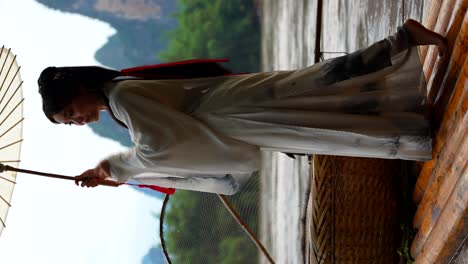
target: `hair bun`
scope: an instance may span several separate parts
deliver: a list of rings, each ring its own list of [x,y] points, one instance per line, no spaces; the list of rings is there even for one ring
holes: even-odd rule
[[[57,69],[56,67],[48,67],[42,71],[39,78],[38,77],[38,82],[39,86],[41,86],[51,81],[54,77],[56,75]]]
[[[65,67],[63,67],[59,68],[51,66],[53,67],[48,67],[42,71],[38,80],[38,82],[39,86],[43,86],[51,83],[52,82],[59,80],[71,79],[73,76],[72,72],[71,72]]]

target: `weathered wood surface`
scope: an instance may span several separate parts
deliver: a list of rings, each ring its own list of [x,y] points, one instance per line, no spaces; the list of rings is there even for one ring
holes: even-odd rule
[[[443,0],[435,0],[431,1],[426,12],[427,12],[425,17],[423,23],[428,29],[433,30],[437,21],[437,19],[440,9]],[[424,63],[428,48],[427,46],[423,46],[421,47],[420,48],[420,54],[422,63]]]
[[[416,203],[420,203],[428,187],[433,180],[433,173],[435,166],[438,162],[437,158],[445,141],[449,138],[452,126],[447,127],[447,125],[451,125],[452,123],[449,124],[442,122],[442,125],[438,126],[438,117],[434,119],[437,133],[433,148],[433,160],[425,163],[422,171],[419,177],[413,193],[413,201]],[[454,46],[453,53],[451,57],[451,61],[446,69],[447,69],[447,74],[443,83],[446,86],[452,86],[457,79],[459,74],[463,67],[467,52],[468,44],[468,25],[466,11],[464,21],[465,23],[457,38],[452,45]],[[450,116],[454,114],[453,109],[448,106],[444,108],[441,104],[439,100],[437,106],[440,110],[434,110],[434,114],[440,112],[442,107],[443,107],[445,116]],[[447,92],[453,91],[448,87],[444,87],[440,90]],[[443,74],[443,69],[441,66],[440,70]],[[431,85],[435,85],[433,81]]]
[[[443,91],[444,86],[441,82],[447,78],[445,74],[447,66],[450,63],[460,61],[456,56],[461,55],[466,56],[466,51],[456,52],[456,49],[461,47],[457,45],[457,38],[459,38],[460,31],[463,26],[464,18],[468,4],[468,0],[456,0],[452,5],[450,10],[452,16],[446,15],[444,17],[443,24],[437,32],[440,31],[442,35],[446,36],[448,43],[448,50],[447,58],[452,53],[452,59],[440,59],[437,47],[433,45],[429,48],[428,54],[424,63],[424,69],[428,83],[428,102],[433,104],[436,100],[436,97],[441,94],[450,94],[450,92]],[[446,19],[450,19],[450,24],[446,25]],[[461,63],[463,63],[464,59],[461,59]],[[447,0],[443,3],[448,3],[448,0]],[[456,77],[452,80],[456,80]]]
[[[426,203],[424,210],[420,205],[418,212],[423,212],[419,215],[422,218],[419,230],[413,242],[411,250],[412,255],[416,256],[420,253],[428,238],[434,232],[433,228],[440,220],[441,211],[448,205],[449,198],[456,184],[466,171],[466,158],[468,155],[468,115],[465,110],[465,115],[462,122],[463,126],[462,131],[464,131],[464,135],[458,147],[451,150],[456,154],[452,156],[454,160],[445,172],[441,171],[441,179],[434,185],[438,185],[439,187],[437,194],[434,194],[434,198]],[[465,105],[468,100],[465,99]]]
[[[428,101],[433,103],[433,117],[435,135],[433,147],[433,160],[424,163],[413,193],[413,200],[418,206],[412,223],[418,232],[411,246],[411,255],[416,259],[416,263],[448,263],[462,244],[468,233],[468,220],[467,216],[468,194],[468,80],[468,25],[467,0],[433,0],[427,13],[430,17],[423,20],[428,23],[436,22],[435,26],[429,23],[428,27],[446,36],[449,44],[448,57],[442,59],[437,57],[437,51],[435,47],[429,49],[422,59],[428,83]]]
[[[468,172],[465,167],[463,172],[451,194],[449,199],[442,209],[440,216],[422,249],[420,254],[417,255],[415,263],[448,263],[449,260],[463,240],[468,230],[467,221],[467,217],[468,192],[466,191],[468,188]]]
[[[436,156],[432,161],[426,163],[423,167],[422,172],[426,172],[431,175],[431,181],[428,186],[421,201],[418,206],[413,222],[414,227],[420,228],[424,217],[429,214],[428,210],[439,194],[439,189],[443,182],[447,180],[448,174],[451,168],[457,165],[455,161],[461,157],[462,162],[466,162],[466,155],[461,154],[467,151],[463,147],[468,125],[467,124],[468,116],[463,106],[467,104],[468,98],[466,71],[468,70],[468,67],[465,67],[464,74],[461,74],[456,86],[454,96],[449,104],[449,108],[442,124],[442,129],[435,139],[434,149]],[[468,66],[468,60],[466,60],[465,66]],[[427,172],[428,168],[432,168],[432,170]]]
[[[455,264],[464,264],[468,263],[468,241],[466,240],[465,239],[464,245],[461,247],[460,248],[456,254],[450,261],[453,261],[448,263]]]
[[[442,35],[446,35],[448,24],[452,13],[448,11],[453,8],[456,0],[444,0],[442,2],[435,26],[432,30]],[[435,63],[438,58],[438,51],[437,47],[432,45],[433,46],[428,46],[427,53],[424,59],[423,69],[426,76],[426,80],[429,80],[433,70]]]
[[[457,79],[459,74],[463,71],[463,65],[468,53],[468,14],[467,10],[468,6],[468,0],[459,0],[464,2],[463,6],[464,14],[460,13],[456,13],[453,21],[453,25],[447,34],[447,37],[450,43],[453,39],[455,43],[453,49],[451,58],[447,66],[443,68],[447,72],[444,76],[440,78],[441,82],[433,82],[433,85],[436,85],[440,87],[438,94],[434,101],[434,119],[436,124],[439,124],[445,112],[447,104],[453,92],[454,83]]]

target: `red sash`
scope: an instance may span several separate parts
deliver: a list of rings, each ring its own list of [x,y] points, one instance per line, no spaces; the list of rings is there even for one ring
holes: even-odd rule
[[[232,74],[232,72],[218,63],[224,62],[228,62],[228,59],[197,59],[195,60],[190,60],[167,63],[142,66],[124,69],[120,71],[122,76],[127,76],[142,77],[146,79],[183,79],[198,78],[222,76]]]

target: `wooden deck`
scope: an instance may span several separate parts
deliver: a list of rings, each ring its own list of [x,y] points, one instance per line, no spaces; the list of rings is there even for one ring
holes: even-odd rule
[[[468,77],[468,62],[467,58],[468,40],[468,0],[432,0],[427,11],[424,21],[425,26],[447,37],[449,46],[449,54],[443,59],[439,57],[435,47],[421,48],[421,53],[428,86],[428,94],[429,102],[433,104],[433,115],[435,137],[433,145],[433,159],[423,164],[413,194],[413,200],[418,207],[413,219],[413,227],[419,231],[411,244],[411,256],[415,259],[415,263],[457,263],[456,258],[460,250],[466,250],[465,240],[468,233],[467,207],[468,203],[468,170],[467,166],[468,148]],[[464,256],[467,252],[461,252],[460,256]]]

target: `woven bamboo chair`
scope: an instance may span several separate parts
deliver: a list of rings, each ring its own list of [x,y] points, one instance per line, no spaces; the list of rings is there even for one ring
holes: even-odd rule
[[[401,239],[400,223],[401,211],[401,186],[400,161],[390,160],[328,156],[316,155],[313,159],[312,201],[310,229],[311,233],[311,263],[399,263],[398,249]]]

